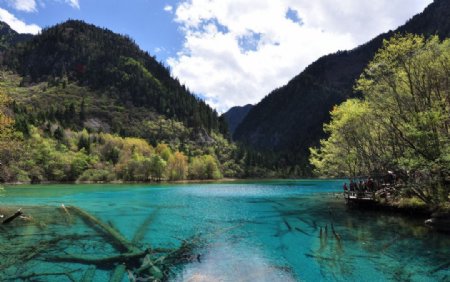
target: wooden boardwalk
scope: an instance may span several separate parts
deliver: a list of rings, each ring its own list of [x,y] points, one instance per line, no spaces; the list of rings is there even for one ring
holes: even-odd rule
[[[344,191],[344,197],[347,204],[352,204],[371,203],[375,203],[376,199],[375,196],[375,192],[365,191]]]

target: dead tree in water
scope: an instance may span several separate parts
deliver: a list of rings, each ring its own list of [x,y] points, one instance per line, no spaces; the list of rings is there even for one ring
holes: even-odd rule
[[[23,213],[20,208],[15,214],[5,219],[2,224],[8,224],[14,220],[18,217],[24,214]]]

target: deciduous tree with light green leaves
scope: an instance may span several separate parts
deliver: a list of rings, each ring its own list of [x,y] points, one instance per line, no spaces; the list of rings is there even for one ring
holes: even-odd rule
[[[330,138],[321,141],[321,149],[311,149],[311,161],[319,175],[346,176],[366,175],[384,172],[388,170],[401,170],[405,172],[406,189],[430,205],[438,205],[449,201],[450,136],[450,38],[441,42],[437,36],[426,39],[421,36],[408,34],[404,36],[397,35],[385,42],[356,83],[355,90],[361,92],[363,97],[361,100],[350,100],[335,108],[332,113],[332,121],[324,127]]]

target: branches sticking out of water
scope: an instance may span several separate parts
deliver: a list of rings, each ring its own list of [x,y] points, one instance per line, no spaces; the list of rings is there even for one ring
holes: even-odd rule
[[[2,223],[4,225],[11,223],[11,222],[23,214],[23,213],[20,208],[16,213],[9,217],[5,219]]]

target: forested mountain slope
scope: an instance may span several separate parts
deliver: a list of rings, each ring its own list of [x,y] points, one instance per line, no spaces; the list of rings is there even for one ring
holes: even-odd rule
[[[146,52],[142,51],[129,37],[113,33],[112,31],[74,20],[70,20],[61,24],[43,30],[41,34],[34,36],[32,40],[9,49],[5,52],[4,61],[8,68],[20,74],[24,79],[24,84],[40,82],[54,82],[60,80],[74,81],[81,85],[106,95],[120,104],[125,106],[144,107],[149,110],[175,120],[183,122],[186,126],[218,131],[221,126],[217,113],[204,102],[189,92],[178,80],[171,77],[169,70]]]
[[[5,23],[0,21],[0,52],[3,51],[9,47],[19,42],[23,42],[31,39],[33,35],[29,34],[20,34],[15,31],[11,29],[9,25]]]
[[[308,173],[308,148],[317,145],[320,139],[324,137],[323,124],[330,120],[330,112],[334,106],[355,95],[352,89],[355,81],[380,47],[384,39],[390,38],[394,33],[409,33],[429,35],[438,34],[441,38],[450,37],[450,0],[436,0],[421,13],[415,16],[404,25],[395,30],[382,34],[365,44],[350,51],[342,51],[320,58],[295,77],[286,85],[273,91],[252,109],[233,134],[235,139],[260,152],[272,154],[266,161],[268,166],[289,166],[300,165],[302,174]]]
[[[253,107],[253,105],[249,104],[248,104],[244,106],[236,106],[231,108],[226,112],[222,115],[222,116],[228,124],[228,128],[230,132],[232,135],[238,126],[246,116],[248,113]]]
[[[0,67],[0,151],[0,182],[91,181],[96,182],[123,181],[148,181],[219,178],[223,176],[232,177],[242,175],[241,164],[235,161],[236,147],[223,136],[228,136],[227,126],[214,110],[171,76],[169,70],[148,53],[143,51],[128,37],[79,21],[71,20],[46,29],[27,40],[17,40],[15,32],[6,29],[0,36],[0,42],[5,42]]]

